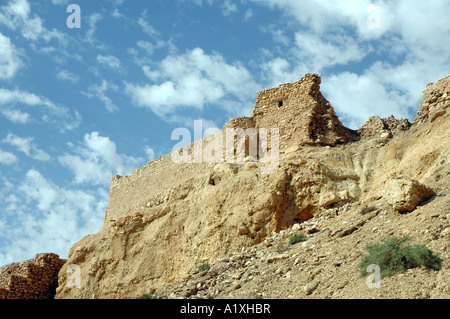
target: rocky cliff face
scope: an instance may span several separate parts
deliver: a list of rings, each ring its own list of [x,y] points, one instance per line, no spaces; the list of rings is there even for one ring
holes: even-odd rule
[[[221,132],[231,127],[279,129],[279,156],[276,170],[266,175],[261,168],[265,165],[261,159],[254,161],[248,155],[245,162],[223,163],[174,163],[171,154],[151,163],[128,176],[112,178],[109,204],[102,230],[81,240],[69,251],[69,259],[60,272],[56,298],[138,298],[158,291],[163,297],[253,297],[256,289],[266,297],[358,297],[357,289],[363,289],[365,279],[359,279],[354,265],[367,241],[393,234],[411,233],[448,258],[449,250],[450,196],[446,196],[450,178],[450,132],[449,128],[450,76],[428,86],[424,92],[422,105],[413,124],[406,120],[372,117],[357,133],[345,128],[335,114],[331,105],[320,93],[320,76],[307,74],[298,82],[259,92],[252,117],[231,120]],[[285,240],[293,228],[311,235],[310,244],[293,249],[285,247]],[[437,295],[448,293],[449,263],[445,258],[444,269],[433,280],[443,282],[434,286]],[[69,288],[67,268],[76,264],[81,271],[81,288]],[[207,281],[193,275],[203,262],[209,262],[217,272],[209,272]],[[206,139],[185,149],[195,152],[207,148],[211,139]],[[299,284],[315,288],[283,293],[282,287],[296,288]],[[384,290],[381,297],[396,297],[393,290]],[[413,276],[402,278],[408,282],[415,280]]]

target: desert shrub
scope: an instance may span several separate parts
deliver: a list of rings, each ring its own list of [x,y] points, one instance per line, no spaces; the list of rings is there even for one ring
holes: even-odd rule
[[[211,267],[209,263],[207,262],[203,264],[199,267],[198,271],[201,272],[208,271],[210,268]]]
[[[158,298],[156,294],[145,294],[143,297],[143,299],[158,299]]]
[[[385,239],[380,243],[374,243],[366,245],[366,249],[369,255],[364,256],[358,267],[362,278],[367,274],[367,267],[372,264],[379,265],[381,272],[381,278],[391,276],[398,272],[403,272],[408,269],[422,266],[434,270],[440,270],[442,266],[442,260],[439,255],[435,254],[424,245],[422,244],[418,244],[411,246],[403,245],[412,238],[409,236],[405,236],[401,238],[395,237],[390,237]]]
[[[297,244],[295,243],[303,242],[307,240],[307,236],[303,234],[299,233],[295,233],[290,236],[289,243],[292,245]]]

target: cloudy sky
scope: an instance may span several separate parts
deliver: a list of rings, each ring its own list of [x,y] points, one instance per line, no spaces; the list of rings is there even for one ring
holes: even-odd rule
[[[55,252],[65,259],[70,247],[84,236],[100,231],[108,201],[110,177],[116,174],[126,175],[161,155],[169,154],[177,141],[171,140],[171,132],[178,127],[193,129],[194,120],[203,120],[203,129],[222,126],[231,118],[250,115],[257,91],[300,79],[305,73],[319,73],[322,77],[322,91],[346,126],[357,130],[371,115],[404,117],[412,120],[418,109],[422,91],[426,85],[450,73],[450,46],[449,1],[398,0],[394,1],[368,0],[172,0],[0,0],[0,265],[32,258],[36,253]],[[68,4],[77,4],[81,10],[80,20],[76,19],[76,11],[68,10]]]

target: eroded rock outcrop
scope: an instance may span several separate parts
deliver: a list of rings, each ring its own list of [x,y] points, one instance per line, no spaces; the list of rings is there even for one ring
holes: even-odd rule
[[[399,132],[408,130],[412,124],[406,119],[397,119],[392,116],[387,118],[382,119],[377,116],[372,116],[358,131],[360,136],[368,138],[378,138],[387,141]]]
[[[138,298],[174,282],[188,278],[206,261],[210,262],[265,242],[267,238],[297,224],[305,225],[308,234],[320,231],[317,227],[307,228],[308,221],[333,209],[353,207],[345,212],[349,220],[355,219],[354,224],[342,224],[338,230],[329,232],[329,248],[340,244],[334,239],[355,236],[364,231],[365,221],[373,219],[384,209],[389,210],[399,202],[395,200],[395,193],[386,182],[390,176],[400,176],[406,180],[414,180],[434,192],[444,190],[449,186],[450,158],[447,101],[439,92],[447,90],[449,77],[430,86],[424,91],[424,100],[413,125],[406,120],[371,118],[357,133],[346,128],[340,123],[331,106],[320,93],[320,76],[307,74],[298,82],[259,92],[252,117],[231,120],[224,128],[280,128],[280,152],[276,170],[271,174],[262,173],[262,161],[246,156],[247,162],[221,163],[174,163],[170,155],[161,158],[134,172],[129,176],[116,176],[112,178],[109,204],[102,230],[81,240],[69,251],[69,260],[60,272],[57,298]],[[72,289],[67,286],[67,269],[73,263],[81,268],[81,289]],[[207,147],[209,138],[188,146],[185,151],[194,156],[196,151]],[[406,209],[413,209],[427,196],[423,195],[417,204],[415,198],[407,201]]]

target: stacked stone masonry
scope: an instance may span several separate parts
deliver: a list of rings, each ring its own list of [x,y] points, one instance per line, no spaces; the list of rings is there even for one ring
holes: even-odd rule
[[[427,120],[431,123],[440,117],[446,114],[450,105],[450,74],[448,76],[440,80],[435,83],[430,83],[424,91],[423,96],[421,107],[416,117],[415,116],[414,124],[423,122]]]
[[[283,137],[280,143],[280,149],[285,149],[297,145],[320,145],[324,146],[328,145],[333,146],[351,141],[356,139],[356,133],[344,127],[336,115],[331,105],[323,96],[320,91],[321,78],[316,74],[306,74],[302,79],[296,82],[284,84],[276,88],[263,90],[258,93],[253,113],[255,120],[257,129],[262,128],[280,128],[279,135]]]
[[[0,269],[0,299],[53,299],[55,295],[58,284],[58,275],[61,268],[67,260],[60,259],[58,255],[50,253],[51,254],[38,254],[31,260],[15,263],[4,267]]]

